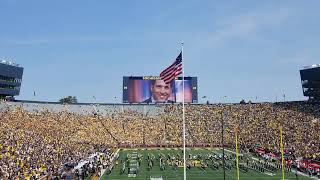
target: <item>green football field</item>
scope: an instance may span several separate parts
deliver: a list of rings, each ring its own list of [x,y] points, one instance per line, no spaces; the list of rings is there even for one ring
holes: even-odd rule
[[[127,150],[120,150],[119,157],[111,173],[105,173],[101,179],[104,180],[108,179],[115,180],[129,179],[138,180],[155,180],[176,180],[183,179],[183,168],[180,163],[178,167],[173,165],[168,161],[163,160],[162,167],[166,167],[164,170],[160,168],[160,157],[164,157],[167,159],[178,159],[183,157],[183,151],[180,149],[129,149]],[[212,179],[219,180],[223,180],[223,169],[221,165],[222,161],[218,159],[214,160],[215,165],[220,165],[217,169],[210,165],[209,164],[213,161],[204,160],[209,155],[215,154],[218,155],[222,153],[220,149],[188,149],[186,152],[186,158],[191,157],[191,159],[203,159],[203,161],[208,163],[206,168],[202,168],[198,166],[187,170],[187,179],[194,180],[207,180]],[[249,168],[248,172],[240,171],[240,180],[281,180],[282,178],[281,170],[277,170],[272,173],[268,172],[263,172]],[[234,155],[231,151],[226,151],[226,154],[231,158],[225,162],[228,163],[230,169],[226,171],[226,179],[231,180],[237,180],[237,175],[236,168],[234,164]],[[290,180],[296,180],[294,173],[290,172],[285,173],[285,179]],[[129,172],[129,168],[133,165],[139,166],[132,169],[138,169],[138,172],[133,173]],[[138,155],[141,162],[136,164],[136,160],[131,159]],[[309,177],[304,177],[299,175],[298,180],[309,180]],[[150,168],[150,162],[148,159],[148,155],[150,159],[154,158],[152,168]],[[189,162],[200,162],[200,160],[196,161],[189,160]],[[239,163],[245,164],[244,159]],[[251,160],[252,156],[246,156]]]

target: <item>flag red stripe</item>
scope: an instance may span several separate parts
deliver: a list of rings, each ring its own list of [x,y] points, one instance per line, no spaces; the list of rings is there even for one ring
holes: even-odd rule
[[[174,78],[182,73],[182,71],[178,71],[180,72],[177,72],[169,76],[162,78],[164,81],[168,81],[170,79],[174,79]]]
[[[166,83],[172,83],[170,82],[176,78],[173,76],[170,78],[163,81]]]
[[[167,75],[168,76],[164,76],[160,77],[165,81],[169,81],[167,80],[172,79],[173,76],[173,79],[177,76],[181,74],[182,72],[182,67],[180,67],[180,68],[176,70],[172,73]]]
[[[168,76],[172,76],[176,74],[177,72],[182,71],[182,66],[179,66],[179,67],[169,73],[166,74],[162,76],[164,78],[162,79],[167,79]]]
[[[175,66],[175,62],[167,68],[161,72],[160,76],[164,74],[164,73],[168,73],[166,72],[174,68]]]
[[[174,72],[182,69],[182,64],[178,64],[177,66],[173,68],[168,72],[161,75],[159,75],[164,77],[168,75],[168,74],[172,74]]]
[[[172,71],[175,67],[174,66],[167,69],[160,74],[160,76],[162,76]]]
[[[173,68],[169,71],[161,76],[164,76],[162,77],[168,76],[173,74],[177,71],[183,70],[182,69],[182,64],[181,64],[177,65],[177,66]]]
[[[167,72],[168,72],[163,74],[162,77],[165,77],[171,75],[172,73],[174,73],[175,70],[175,68],[172,68],[170,71]],[[161,76],[161,75],[160,75]]]
[[[163,75],[164,76],[162,76],[165,80],[167,76],[171,76],[174,75],[177,70],[176,68],[174,69],[173,69],[169,72]]]

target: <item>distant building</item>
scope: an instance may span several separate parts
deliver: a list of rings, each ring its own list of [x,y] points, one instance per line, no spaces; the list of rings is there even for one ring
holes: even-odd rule
[[[8,61],[0,60],[0,97],[3,98],[8,97],[12,97],[12,98],[17,95],[19,95],[22,81],[23,71],[24,69],[19,65]]]

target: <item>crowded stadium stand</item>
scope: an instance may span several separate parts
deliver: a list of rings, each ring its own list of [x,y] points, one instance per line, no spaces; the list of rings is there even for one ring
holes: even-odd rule
[[[225,176],[226,169],[233,180],[235,170],[247,179],[279,179],[281,170],[285,171],[287,177],[291,180],[294,176],[302,175],[301,179],[320,178],[320,108],[319,99],[320,66],[316,65],[300,71],[303,90],[304,95],[309,97],[310,101],[266,103],[204,104],[198,104],[198,94],[197,77],[188,77],[183,84],[182,79],[177,78],[174,83],[161,85],[159,77],[152,76],[130,77],[124,77],[123,92],[123,103],[119,104],[103,103],[67,103],[18,100],[1,98],[0,107],[0,179],[27,179],[125,179],[129,178],[154,179],[182,179],[181,167],[183,167],[182,149],[183,145],[182,102],[186,102],[185,107],[186,146],[187,150],[186,166],[188,170],[188,179],[203,179],[222,176],[222,169]],[[3,62],[0,65],[0,97],[19,95],[20,90],[23,68],[15,64]],[[156,83],[168,89],[162,100],[157,99]],[[185,96],[181,95],[184,88]]]
[[[121,164],[122,159],[117,160],[121,149],[144,148],[177,148],[182,147],[182,104],[135,105],[123,104],[82,104],[64,105],[56,103],[16,102],[10,102],[2,101],[0,107],[1,111],[0,132],[0,179],[40,179],[91,178],[99,178],[105,173],[110,174],[115,173],[114,168],[125,167],[122,173],[126,174],[126,164]],[[234,136],[237,130],[239,137],[239,149],[242,154],[250,153],[264,159],[263,163],[255,158],[248,160],[243,159],[241,166],[243,171],[249,171],[261,173],[267,170],[274,170],[279,169],[281,157],[279,127],[283,127],[286,171],[290,172],[295,169],[300,172],[314,176],[319,175],[320,157],[320,125],[319,121],[320,113],[319,104],[307,102],[287,102],[283,103],[229,104],[214,104],[210,105],[196,104],[186,104],[186,142],[188,148],[212,148],[221,147],[221,122],[224,121],[225,127],[224,142],[225,148],[231,151],[235,150]],[[221,168],[221,155],[215,151],[210,157],[218,159],[197,160],[190,155],[189,160],[193,162],[189,167],[204,169],[209,166],[213,168]],[[166,154],[169,165],[177,168],[181,167],[179,161],[175,165],[173,161],[182,157],[177,154]],[[234,156],[228,154],[226,168],[233,169]],[[125,177],[134,176],[139,173],[139,163],[134,170],[132,168]],[[132,158],[134,153],[137,162],[140,155],[134,151],[126,154]],[[152,167],[154,155],[148,155],[150,169]]]

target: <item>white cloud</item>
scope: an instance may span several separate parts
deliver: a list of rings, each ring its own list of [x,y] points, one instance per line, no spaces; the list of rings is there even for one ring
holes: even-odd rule
[[[311,56],[311,54],[305,53],[302,53],[287,57],[281,57],[276,59],[276,62],[283,64],[298,64],[302,67],[303,66],[311,65],[316,63],[318,59],[314,57]]]
[[[278,9],[271,9],[273,10],[268,9],[240,14],[238,14],[230,18],[222,20],[220,23],[220,28],[214,32],[211,33],[206,39],[208,46],[212,47],[213,46],[220,46],[229,41],[236,38],[251,38],[255,36],[258,32],[258,31],[263,29],[280,25],[288,19],[292,13],[290,9],[284,8]]]
[[[36,45],[51,44],[70,43],[92,42],[97,42],[112,41],[115,39],[105,36],[93,36],[71,37],[62,37],[56,36],[58,37],[38,37],[27,39],[18,39],[2,40],[2,44],[19,45]]]

